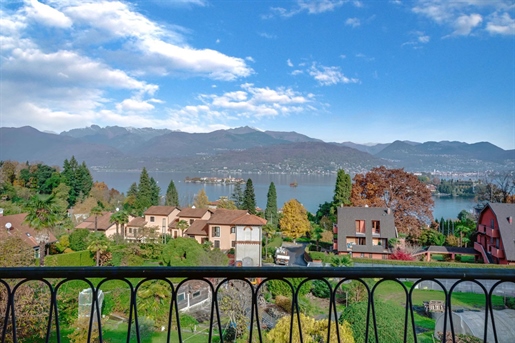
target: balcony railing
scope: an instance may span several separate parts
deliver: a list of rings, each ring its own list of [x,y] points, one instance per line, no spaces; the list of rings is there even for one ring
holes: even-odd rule
[[[493,246],[491,246],[491,253],[494,257],[502,259],[505,258],[505,254],[503,249],[500,249]]]
[[[479,233],[481,233],[485,234],[486,232],[486,226],[482,224],[478,224],[477,229]]]
[[[401,326],[394,329],[402,334],[396,342],[417,342],[420,329],[416,323],[422,312],[434,307],[441,310],[439,341],[455,342],[461,324],[456,323],[457,310],[463,311],[467,301],[462,292],[483,294],[483,301],[473,305],[476,320],[482,318],[480,339],[486,342],[513,342],[512,337],[507,337],[496,309],[503,297],[515,297],[515,269],[460,268],[376,267],[307,268],[303,267],[253,267],[247,268],[225,267],[60,267],[0,268],[0,342],[64,342],[69,335],[80,334],[80,321],[71,321],[82,317],[82,327],[88,341],[104,342],[104,336],[112,327],[104,316],[109,309],[118,314],[110,316],[124,319],[126,324],[123,342],[142,342],[144,322],[158,305],[166,309],[166,313],[158,313],[164,342],[187,342],[186,335],[203,335],[205,342],[233,341],[234,337],[226,334],[231,330],[240,334],[245,342],[274,342],[268,335],[279,324],[280,318],[286,318],[288,341],[301,343],[314,333],[303,331],[301,317],[307,312],[305,301],[305,285],[317,279],[328,291],[325,306],[326,332],[317,336],[316,342],[345,342],[345,337],[337,323],[348,308],[359,301],[365,308],[363,332],[354,332],[367,342],[370,336],[374,342],[395,342],[390,339],[379,340],[385,327],[380,325],[380,318],[386,316],[389,324],[393,325],[391,312],[383,313],[378,304],[384,295],[391,305],[394,298],[399,302],[403,315],[399,316]],[[181,314],[200,311],[204,314],[203,329],[188,325]],[[275,294],[279,288],[274,283],[280,283],[291,296],[273,311],[269,310],[275,296],[275,303],[280,302]],[[25,323],[32,315],[35,319],[31,325],[40,325],[38,340],[32,336],[28,338]],[[81,288],[89,289],[90,302],[76,301]],[[439,305],[423,307],[420,298],[429,302],[438,299]],[[124,299],[126,303],[125,311],[119,309]],[[31,286],[33,294],[26,292]]]
[[[499,229],[496,229],[488,227],[486,229],[486,235],[489,237],[495,238],[499,238],[500,237],[500,233]]]

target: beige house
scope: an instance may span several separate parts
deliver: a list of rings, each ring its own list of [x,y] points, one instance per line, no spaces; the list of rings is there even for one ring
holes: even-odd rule
[[[178,207],[172,206],[152,206],[144,212],[144,219],[148,228],[154,228],[156,232],[160,235],[170,234],[174,237],[177,237],[177,230],[174,226],[176,220],[178,216],[181,211]]]
[[[95,232],[95,226],[97,232],[102,232],[108,237],[113,236],[116,232],[116,224],[110,220],[113,212],[103,212],[97,216],[91,215],[82,222],[78,224],[75,228],[78,229],[87,229],[91,231],[91,232]],[[121,231],[118,232],[121,234]]]

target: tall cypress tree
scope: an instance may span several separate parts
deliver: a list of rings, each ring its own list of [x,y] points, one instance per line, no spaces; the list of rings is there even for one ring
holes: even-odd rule
[[[231,198],[238,209],[242,209],[244,197],[243,191],[241,187],[241,183],[239,182],[237,182],[234,187],[233,194],[232,192]]]
[[[147,209],[152,205],[152,193],[153,193],[151,181],[147,171],[145,167],[144,167],[141,172],[138,186],[138,190],[136,202],[136,210],[140,215]]]
[[[151,192],[151,205],[160,205],[160,188],[158,185],[157,181],[152,177],[150,178]]]
[[[351,204],[350,197],[351,199],[352,184],[350,175],[346,173],[343,169],[338,170],[335,188],[333,200],[333,206],[338,207],[342,205],[347,206]]]
[[[268,190],[267,197],[267,203],[265,211],[265,219],[269,222],[267,223],[275,227],[277,224],[277,197],[275,183],[271,182]]]
[[[68,202],[70,206],[74,206],[76,202],[89,195],[93,184],[93,179],[84,161],[80,166],[73,155],[69,162],[66,158],[63,164],[63,170],[61,173],[65,184],[70,187]]]
[[[179,198],[177,190],[173,181],[174,180],[171,180],[168,186],[165,198],[165,205],[170,206],[179,206]]]
[[[254,189],[253,184],[251,179],[249,178],[247,181],[243,199],[242,209],[246,210],[251,214],[256,214],[256,205]]]

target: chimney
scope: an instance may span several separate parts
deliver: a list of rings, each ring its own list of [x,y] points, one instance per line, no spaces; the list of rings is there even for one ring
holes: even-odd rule
[[[388,215],[391,214],[391,209],[389,208],[387,208],[386,212]]]
[[[514,217],[510,216],[507,218],[510,225],[511,224],[513,223],[513,218]]]

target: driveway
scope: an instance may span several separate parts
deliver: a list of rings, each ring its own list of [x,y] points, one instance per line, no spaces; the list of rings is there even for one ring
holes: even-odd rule
[[[289,251],[290,259],[289,266],[306,266],[307,264],[304,259],[304,251],[308,243],[292,243],[286,242],[281,245]]]

